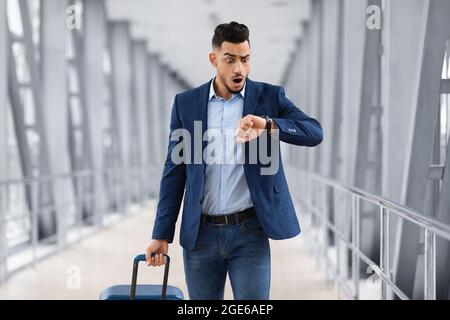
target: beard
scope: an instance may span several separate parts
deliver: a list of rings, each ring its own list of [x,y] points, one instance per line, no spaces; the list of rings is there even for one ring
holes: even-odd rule
[[[226,80],[224,76],[219,76],[221,80],[228,92],[232,94],[236,94],[241,92],[244,86],[242,85],[241,89],[237,90],[234,90],[230,88],[227,84]],[[244,84],[245,82],[247,78],[248,77],[244,77],[243,82]]]

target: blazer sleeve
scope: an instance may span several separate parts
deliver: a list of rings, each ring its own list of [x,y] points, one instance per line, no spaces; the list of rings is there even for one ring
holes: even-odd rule
[[[152,235],[152,239],[157,239],[168,240],[169,244],[173,242],[175,227],[178,216],[185,187],[186,179],[186,165],[184,162],[180,164],[176,164],[172,161],[171,154],[173,149],[180,141],[171,141],[172,132],[177,129],[183,128],[178,114],[177,99],[178,95],[176,95],[174,101],[171,114],[170,129],[168,148],[160,185],[160,191],[155,222]]]
[[[321,143],[323,139],[323,133],[321,125],[316,119],[310,117],[295,106],[296,105],[287,98],[286,99],[284,88],[280,87],[278,94],[278,108],[279,114],[278,118],[272,118],[279,131],[279,139],[284,142],[301,146],[315,146]]]

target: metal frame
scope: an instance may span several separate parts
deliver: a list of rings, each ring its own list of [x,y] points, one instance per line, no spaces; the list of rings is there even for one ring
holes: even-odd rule
[[[303,20],[301,24],[302,25],[303,35],[301,43],[302,51],[302,59],[298,72],[301,77],[302,84],[298,91],[300,94],[298,105],[309,114],[311,114],[310,95],[311,91],[309,79],[310,79],[310,72],[306,71],[310,68],[311,55],[310,48],[311,21],[307,20]],[[310,149],[300,149],[296,148],[298,152],[299,160],[295,162],[299,164],[306,170],[309,166],[309,161],[310,157],[309,155]]]
[[[408,207],[421,211],[429,215],[431,214],[426,207],[426,198],[430,167],[432,163],[433,147],[436,131],[436,124],[439,106],[442,68],[447,41],[450,36],[450,25],[447,14],[450,10],[450,2],[445,0],[433,0],[424,2],[424,26],[422,30],[419,65],[419,74],[417,86],[413,123],[408,141],[407,162],[405,169],[401,201]],[[420,251],[422,234],[420,228],[413,224],[400,222],[397,229],[398,238],[396,251],[398,254],[394,255],[395,275],[398,285],[406,293],[411,295],[418,300],[423,296],[422,281],[415,281],[420,278],[424,266]],[[443,280],[438,286],[444,285]],[[439,296],[446,296],[444,292]],[[403,268],[406,264],[409,268]]]
[[[162,128],[165,124],[160,121],[156,121],[156,119],[162,119],[162,113],[163,111],[161,107],[160,98],[162,82],[159,76],[159,55],[151,52],[148,56],[148,76],[149,74],[148,90],[150,97],[150,106],[151,112],[149,120],[151,124],[153,141],[149,147],[153,147],[155,151],[153,154],[152,163],[159,166],[163,164],[165,150],[160,142],[167,138],[167,135],[163,135],[163,130]]]
[[[70,77],[70,70],[67,77],[67,96],[69,136],[70,163],[71,171],[89,170],[93,168],[92,142],[89,135],[89,114],[87,108],[84,80],[83,48],[87,50],[83,43],[84,40],[82,30],[70,30],[70,36],[69,41],[71,41],[72,55],[68,57],[68,69],[71,69],[75,75],[75,79]],[[83,192],[93,192],[94,185],[92,181],[82,183],[75,178],[72,183],[74,188],[75,196],[77,196]],[[93,210],[85,204],[80,204],[75,219],[78,224],[86,218],[93,215]],[[73,114],[75,112],[81,113],[80,123],[76,123]],[[71,0],[70,5],[77,5],[76,0]],[[77,91],[71,91],[74,84]],[[91,79],[86,81],[92,81]]]
[[[362,83],[359,110],[356,147],[356,159],[354,171],[354,179],[352,184],[356,186],[372,192],[376,194],[381,194],[381,174],[382,170],[381,163],[382,150],[381,133],[381,129],[380,125],[382,108],[381,103],[381,35],[381,30],[370,30],[365,27],[363,64],[362,67]],[[376,209],[366,204],[362,204],[361,217],[367,225],[367,229],[373,231],[378,228],[378,221],[374,219],[373,212]],[[378,234],[373,232],[373,236],[370,242],[364,244],[363,252],[369,252],[369,256],[373,259],[377,254],[377,249],[376,244],[378,240]],[[367,0],[367,6],[375,5],[381,8],[381,0]],[[369,232],[366,236],[370,237]]]
[[[323,14],[323,5],[321,0],[313,0],[311,10],[311,50],[313,51],[310,56],[313,57],[312,66],[317,72],[312,73],[313,92],[311,95],[311,107],[316,109],[312,114],[319,119],[321,119],[324,112],[322,109],[322,97],[321,93],[322,89],[321,85],[323,74],[323,68],[322,64],[323,56],[324,39],[323,30],[323,23],[324,19]],[[312,170],[319,173],[322,154],[321,146],[310,153],[312,158],[309,162],[314,166]]]
[[[35,57],[35,53],[37,49],[32,39],[32,31],[30,15],[30,11],[26,0],[18,0],[23,32],[21,37],[9,31],[9,67],[8,71],[9,77],[9,93],[13,115],[15,132],[18,143],[22,172],[24,176],[33,176],[36,174],[35,169],[39,175],[48,175],[51,171],[49,160],[49,150],[43,114],[39,67]],[[22,43],[25,49],[25,56],[29,71],[30,78],[28,83],[20,83],[17,77],[16,70],[16,65],[12,46],[14,42]],[[56,231],[57,217],[57,213],[48,211],[45,215],[40,216],[39,238],[51,237]],[[30,90],[34,108],[35,122],[31,127],[26,125],[24,117],[24,111],[20,91],[23,87]],[[39,201],[34,204],[41,206],[53,206],[55,196],[53,193],[52,185],[41,185],[39,192]],[[31,150],[27,134],[28,129],[34,129],[39,136],[39,147],[38,158],[32,163]],[[25,188],[26,196],[28,206],[30,211],[37,209],[31,207],[31,192],[29,188]]]
[[[8,56],[9,54],[7,48],[9,44],[8,39],[7,13],[6,10],[6,1],[0,1],[0,70],[4,70],[0,74],[0,180],[6,178],[7,170],[7,149],[6,140],[7,116],[8,86],[8,76],[6,70],[8,70]],[[6,258],[4,254],[6,246],[4,217],[6,213],[6,195],[0,187],[0,284],[4,282],[6,275]]]
[[[435,202],[435,215],[438,220],[446,224],[450,224],[450,200],[449,196],[450,192],[450,142],[447,138],[446,145],[446,149],[445,164],[443,165],[441,179],[435,181],[436,187],[435,197],[438,199]],[[437,269],[436,276],[439,281],[439,283],[436,289],[437,295],[440,299],[450,299],[450,253],[449,255],[450,245],[440,239],[435,240],[431,237],[429,240],[426,234],[424,241],[435,241],[435,251],[439,253],[436,258],[437,260]],[[450,83],[449,79],[441,79],[440,93],[450,95],[450,90],[446,90],[445,83]],[[440,150],[440,131],[436,129],[438,138],[434,141]],[[450,59],[450,35],[447,44],[447,59]],[[440,129],[440,114],[439,116],[438,125]],[[435,255],[434,251],[432,251],[428,254]],[[447,95],[447,105],[450,98]],[[423,253],[427,256],[427,251]],[[425,269],[429,266],[425,265]],[[440,106],[442,109],[442,104]]]
[[[333,114],[332,135],[331,156],[328,164],[329,168],[329,176],[336,179],[343,171],[341,167],[342,161],[340,152],[342,143],[341,135],[342,127],[341,125],[342,121],[342,105],[343,61],[343,39],[344,17],[344,4],[343,0],[339,0],[337,4],[337,15],[336,19],[337,23],[336,34],[337,41],[336,44],[336,58],[334,68],[335,68],[334,75],[334,95],[333,99],[334,103],[333,110]]]
[[[402,299],[412,298],[402,291],[391,279],[389,271],[389,224],[388,215],[394,215],[413,224],[424,231],[426,236],[425,249],[426,254],[424,260],[427,267],[423,276],[426,283],[424,293],[425,299],[436,299],[436,260],[435,241],[436,235],[450,242],[450,226],[387,199],[370,193],[359,188],[346,186],[332,179],[325,178],[315,174],[297,168],[289,167],[289,176],[296,176],[294,189],[302,193],[298,203],[302,207],[302,216],[309,216],[306,220],[311,221],[313,217],[319,222],[318,226],[319,232],[331,231],[334,235],[340,239],[346,248],[352,251],[352,285],[350,289],[347,283],[338,277],[340,265],[336,264],[335,268],[332,267],[334,281],[340,281],[339,288],[351,298],[359,300],[359,259],[371,266],[382,282],[382,299],[392,299],[391,293]],[[359,243],[360,233],[360,205],[362,201],[370,203],[378,207],[380,215],[380,265],[377,264],[361,251]],[[350,242],[337,225],[325,218],[319,195],[327,189],[336,192],[342,192],[348,195],[352,200],[352,225],[353,235]],[[317,237],[312,240],[312,247],[317,246],[316,250],[322,252],[322,256],[328,265],[331,265],[327,255],[323,256],[323,252],[328,250],[329,244],[317,241]],[[312,226],[308,226],[306,230],[312,230]]]
[[[167,143],[167,134],[160,135],[167,130],[171,101],[175,92],[189,89],[190,85],[168,66],[163,66],[159,58],[147,51],[146,44],[132,39],[127,21],[111,22],[107,18],[104,0],[83,0],[83,24],[81,30],[67,30],[63,24],[66,17],[65,6],[75,0],[40,0],[40,41],[37,46],[32,40],[32,29],[27,0],[18,0],[23,26],[23,36],[10,33],[7,21],[6,1],[0,1],[0,105],[0,128],[6,128],[3,124],[7,106],[6,96],[9,95],[24,179],[7,180],[6,171],[7,148],[4,130],[0,132],[0,235],[0,282],[4,281],[19,269],[11,270],[8,259],[17,254],[27,255],[30,263],[23,266],[34,265],[47,255],[41,252],[41,244],[51,245],[54,253],[80,240],[91,231],[100,229],[116,211],[121,217],[126,214],[131,203],[142,203],[157,193],[157,177],[164,161],[153,156],[165,156],[160,142]],[[12,248],[5,234],[9,220],[25,221],[31,227],[25,231],[28,240]],[[25,59],[30,71],[30,81],[22,84],[17,77],[16,62],[12,51],[14,42],[20,42],[25,48],[26,54]],[[23,87],[31,92],[36,120],[31,126],[26,123],[24,105],[19,92]],[[5,215],[11,208],[6,198],[13,188],[25,188],[25,195],[18,200],[23,207],[13,214]],[[27,133],[30,129],[35,130],[40,139],[39,162],[32,161],[32,152]],[[77,74],[78,92],[69,92],[65,69],[69,64]],[[79,101],[81,112],[81,123],[74,125],[70,110],[70,101],[73,97]],[[71,32],[74,49],[73,56],[66,61],[64,42],[67,32]],[[75,154],[75,134],[82,134],[82,155]],[[103,108],[109,108],[111,121],[103,129]],[[58,163],[59,152],[64,152],[63,156],[67,156],[67,169]],[[136,146],[133,154],[128,153],[130,143],[138,139],[142,142]],[[128,122],[140,120],[139,130],[132,131]],[[61,185],[70,186],[73,190],[64,197],[60,196],[67,188],[59,189]],[[108,134],[113,147],[107,149],[103,140]],[[58,72],[53,71],[52,58],[56,58]],[[110,70],[106,71],[103,66],[109,56]],[[65,214],[69,208],[74,210],[73,216]],[[55,136],[55,131],[65,131],[64,135]],[[136,180],[138,184],[130,185],[128,180]],[[51,226],[46,230],[41,230],[43,225]],[[132,111],[132,117],[123,117]],[[45,114],[53,112],[47,120]],[[130,200],[127,194],[135,194]],[[56,221],[51,225],[49,217]],[[39,175],[35,174],[35,169],[39,169]],[[72,238],[73,231],[78,237]],[[50,16],[56,19],[45,19]]]
[[[67,30],[65,26],[66,16],[65,10],[68,4],[67,0],[42,0],[40,4],[41,21],[40,26],[40,65],[42,110],[45,115],[42,119],[43,128],[47,139],[49,167],[52,174],[67,172],[70,168],[70,159],[68,143],[68,110],[67,105],[68,93],[66,77],[67,69],[67,63],[65,54]],[[56,209],[62,207],[73,194],[74,190],[71,182],[58,180],[51,184]],[[58,243],[63,244],[66,216],[75,214],[75,208],[66,207],[60,211],[55,211],[56,216]]]
[[[148,159],[151,170],[148,176],[160,176],[159,168],[162,168],[162,162],[164,151],[162,148],[160,141],[165,138],[160,136],[161,130],[159,127],[163,124],[157,120],[161,111],[159,107],[158,98],[159,93],[158,88],[158,77],[157,72],[158,55],[148,53],[147,56],[147,67],[146,72],[148,81],[146,89],[148,102],[147,106],[148,112],[147,120],[149,124],[149,135],[147,148],[152,151]],[[157,194],[158,186],[156,181],[152,180],[151,192],[155,195]]]
[[[130,136],[130,121],[132,109],[132,87],[131,48],[130,26],[128,21],[111,21],[108,23],[109,37],[109,46],[110,50],[112,71],[111,76],[112,98],[112,105],[114,112],[114,116],[115,126],[119,141],[118,146],[119,148],[120,166],[125,167],[129,167],[130,159],[130,143],[132,142]],[[123,203],[128,203],[130,200],[130,195],[128,192],[123,194]],[[130,184],[130,177],[126,175],[120,177],[124,181],[124,185]],[[129,190],[127,187],[124,191]]]
[[[382,120],[383,134],[382,195],[398,203],[402,203],[402,186],[404,178],[404,169],[409,157],[407,141],[413,119],[412,107],[417,86],[416,82],[410,80],[418,78],[419,69],[416,67],[419,61],[421,46],[421,40],[420,35],[424,26],[423,15],[425,1],[415,1],[405,0],[387,1],[383,0],[383,20],[384,18],[382,37],[383,46],[382,81],[382,103],[384,110]],[[398,241],[399,232],[398,227],[402,220],[392,214],[389,221],[391,242],[390,251],[391,270],[395,280],[395,273],[397,269]]]
[[[107,41],[106,33],[107,31],[105,5],[103,0],[83,0],[83,25],[82,52],[79,60],[83,63],[79,73],[82,85],[81,89],[84,99],[82,106],[83,110],[83,133],[86,155],[84,167],[93,170],[104,167],[103,129],[99,124],[103,123],[103,115],[105,80],[103,72],[104,52]],[[83,187],[94,191],[98,200],[94,205],[91,210],[87,209],[85,214],[91,217],[90,223],[101,223],[104,209],[104,177],[101,175],[95,175],[90,182],[86,183]]]
[[[72,197],[58,207],[55,205],[42,207],[34,206],[35,210],[31,210],[31,227],[30,234],[32,239],[30,243],[26,248],[30,249],[27,264],[19,266],[13,269],[5,270],[3,277],[4,282],[12,275],[18,271],[30,265],[34,266],[41,260],[71,245],[79,242],[94,231],[99,229],[104,225],[110,225],[108,218],[111,214],[102,216],[103,222],[93,226],[85,221],[90,218],[79,216],[80,220],[75,224],[64,228],[63,237],[54,236],[55,243],[53,247],[46,253],[40,250],[43,245],[48,249],[49,245],[47,241],[43,241],[38,238],[38,220],[41,215],[54,211],[62,211],[69,207],[74,207],[80,209],[84,203],[97,201],[95,192],[90,192],[85,188],[80,188],[74,197]],[[0,188],[1,194],[6,194],[8,188],[19,186],[28,187],[31,191],[32,202],[37,202],[39,193],[40,185],[64,181],[68,182],[77,181],[79,186],[92,179],[95,175],[109,174],[117,168],[112,169],[105,169],[100,172],[99,171],[85,170],[75,171],[68,173],[20,179],[0,180]],[[23,254],[23,249],[19,251],[9,248],[5,248],[1,253],[6,259],[16,254]],[[134,168],[120,168],[121,174],[126,174]],[[140,168],[142,174],[150,170],[147,168]],[[142,199],[136,204],[145,204],[147,199]],[[58,228],[64,226],[65,222],[57,225]],[[108,188],[116,188],[116,185],[109,185]],[[123,213],[118,213],[118,217],[123,217]]]
[[[133,85],[133,104],[132,123],[137,124],[132,127],[132,146],[131,144],[132,160],[138,166],[147,166],[151,152],[148,148],[149,131],[148,118],[148,97],[146,88],[147,78],[147,42],[144,40],[133,40],[132,45],[132,59],[133,77],[132,81]],[[134,183],[134,192],[133,196],[136,198],[144,198],[145,194],[143,193],[144,185],[148,182],[150,174],[146,172],[145,176],[139,174],[139,172],[133,172],[132,175]]]

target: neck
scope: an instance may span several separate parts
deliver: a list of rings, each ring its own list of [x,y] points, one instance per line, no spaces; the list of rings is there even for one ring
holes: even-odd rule
[[[216,95],[217,95],[227,100],[228,100],[231,98],[231,94],[225,86],[217,76],[216,76],[213,84]]]

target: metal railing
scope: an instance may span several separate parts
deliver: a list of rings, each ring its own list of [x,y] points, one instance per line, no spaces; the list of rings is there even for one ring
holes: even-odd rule
[[[150,198],[156,196],[156,184],[153,178],[156,173],[155,167],[112,168],[99,170],[83,170],[62,174],[0,181],[0,284],[6,281],[9,276],[23,267],[16,269],[8,267],[8,259],[19,253],[27,252],[27,265],[35,266],[39,260],[71,244],[78,242],[87,234],[104,226],[106,221],[115,213],[120,217],[127,212],[130,205],[143,203]],[[43,236],[39,234],[40,219],[49,214],[54,220],[54,229],[49,236]],[[52,247],[44,254],[38,254],[43,247]],[[95,178],[100,180],[101,190],[96,186]],[[8,236],[13,230],[17,239]],[[51,196],[49,200],[45,195],[46,191]],[[69,231],[73,236],[69,238]]]
[[[328,236],[330,230],[334,237],[337,254],[336,262],[333,272],[333,279],[337,288],[353,299],[360,299],[359,285],[361,277],[360,270],[360,260],[366,263],[378,276],[381,280],[381,299],[393,299],[392,293],[394,293],[401,299],[410,299],[393,281],[390,268],[389,235],[389,218],[391,214],[408,221],[419,227],[424,233],[424,299],[431,300],[436,299],[436,235],[450,241],[450,226],[422,214],[404,206],[393,202],[383,197],[377,196],[358,188],[346,186],[336,181],[296,168],[287,167],[288,177],[296,177],[289,181],[295,202],[302,207],[299,211],[302,221],[306,220],[310,223],[305,228],[316,227],[316,232],[308,234],[313,237],[309,243],[313,246],[316,253],[316,259],[324,261],[326,275],[331,264],[328,254],[329,245]],[[361,233],[361,206],[363,201],[376,206],[379,214],[380,256],[379,265],[362,252],[360,243]],[[331,193],[339,200],[343,199],[342,195],[347,195],[351,201],[349,219],[342,219],[331,221],[328,216],[329,210],[327,199]],[[340,243],[344,244],[345,248],[351,251],[351,267],[350,288],[342,275],[342,264],[339,260]],[[347,221],[350,226],[341,226],[342,221]],[[348,228],[347,232],[342,231],[346,227]],[[332,213],[336,209],[333,204]],[[338,213],[345,214],[345,210]]]

